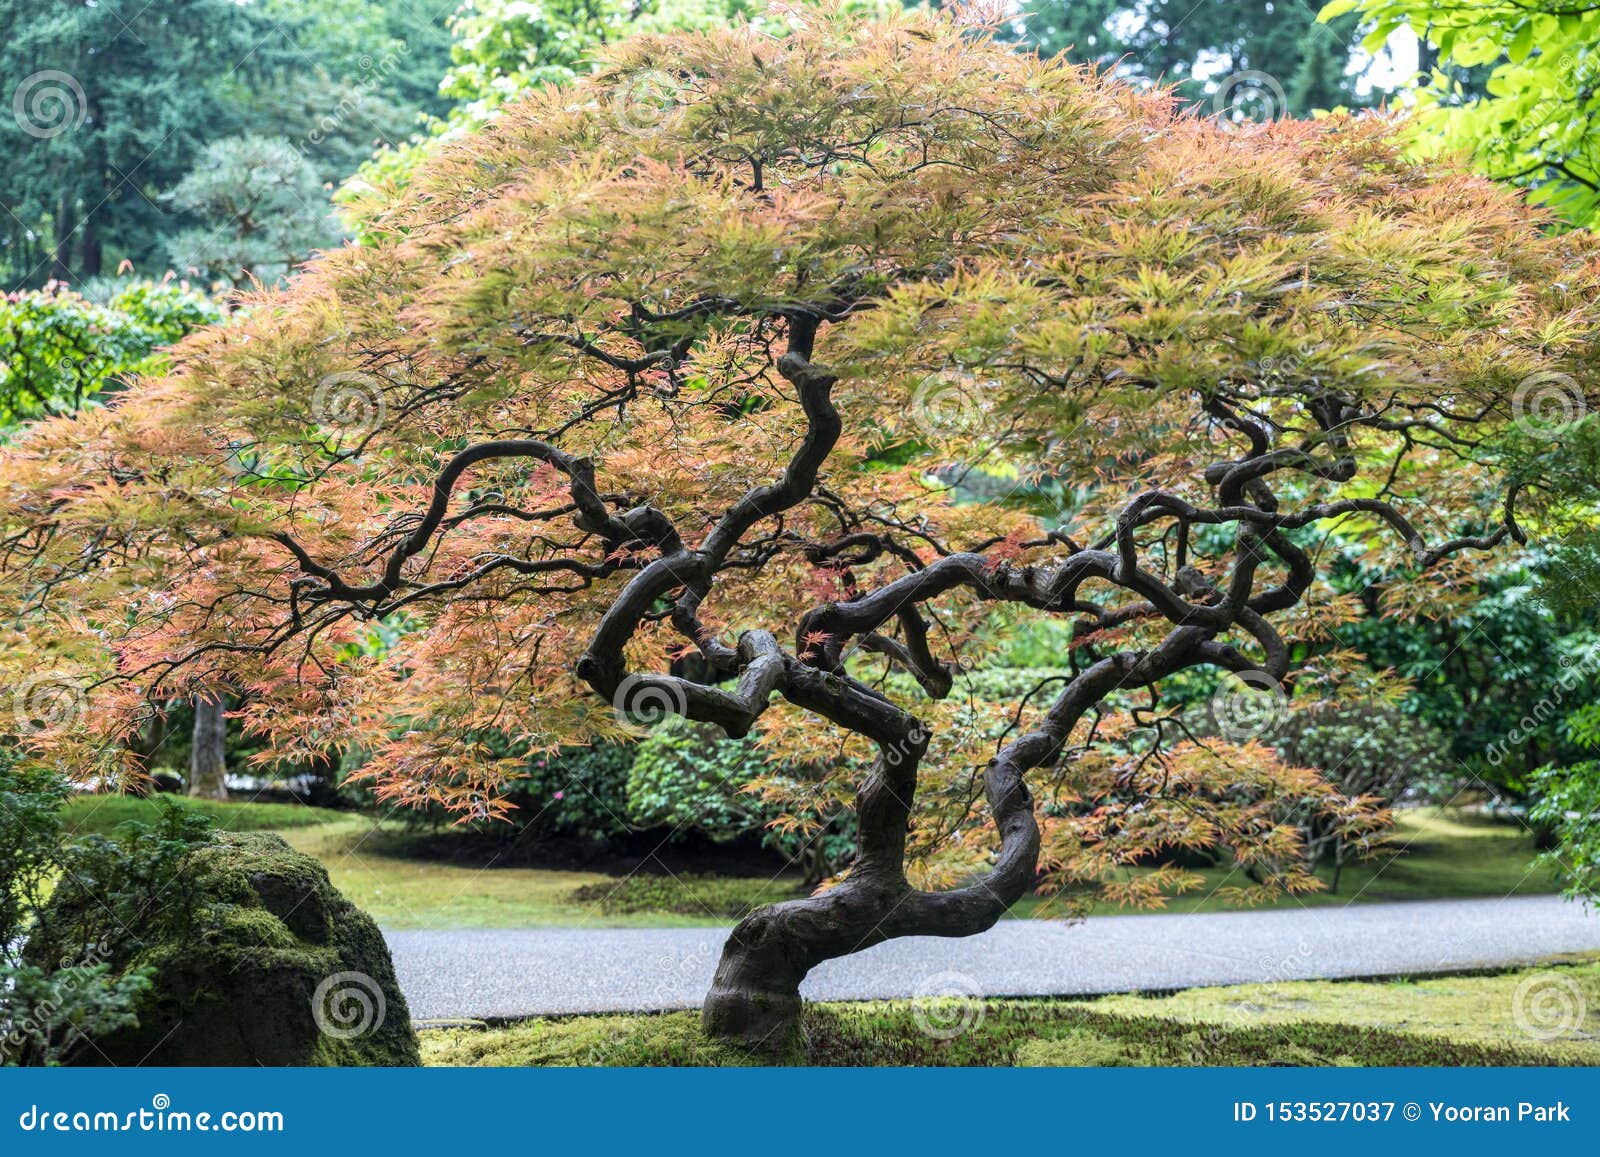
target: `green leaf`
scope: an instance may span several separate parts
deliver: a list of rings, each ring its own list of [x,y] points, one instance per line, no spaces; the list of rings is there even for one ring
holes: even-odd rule
[[[1389,37],[1398,26],[1398,22],[1391,19],[1386,19],[1380,21],[1363,39],[1361,43],[1363,48],[1368,52],[1375,53],[1385,46]]]
[[[1521,63],[1531,50],[1533,43],[1533,26],[1531,21],[1523,24],[1507,50],[1507,54],[1512,63]]]

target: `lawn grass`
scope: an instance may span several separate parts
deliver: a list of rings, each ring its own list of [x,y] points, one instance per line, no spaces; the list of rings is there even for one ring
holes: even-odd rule
[[[1465,1044],[1489,1046],[1530,1039],[1518,1016],[1548,1038],[1537,1041],[1537,1047],[1568,1064],[1600,1064],[1600,956],[1590,955],[1547,967],[1484,975],[1444,975],[1376,982],[1348,981],[1303,981],[1188,990],[1156,998],[1135,995],[1103,996],[1094,1007],[1115,1015],[1156,1016],[1191,1024],[1246,1028],[1303,1023],[1336,1024],[1439,1037]]]
[[[406,859],[394,853],[404,847],[404,834],[396,824],[376,824],[369,818],[357,816],[332,824],[283,831],[282,835],[293,846],[324,862],[337,889],[386,929],[570,926],[597,927],[682,927],[728,923],[725,907],[697,907],[682,900],[662,907],[607,903],[603,898],[615,889],[629,890],[625,880],[595,872],[462,865],[424,859]],[[722,895],[742,895],[757,904],[794,894],[792,887],[768,878],[724,878],[719,886]]]
[[[766,880],[687,873],[673,876],[636,874],[623,880],[607,878],[604,883],[584,885],[574,890],[569,899],[607,914],[666,912],[692,916],[715,915],[727,920],[738,920],[758,907],[807,894],[792,878],[782,877]]]
[[[1283,895],[1257,908],[1296,908],[1387,901],[1548,894],[1560,891],[1547,869],[1533,867],[1535,849],[1531,833],[1520,823],[1452,809],[1427,807],[1399,810],[1391,838],[1395,850],[1363,864],[1347,865],[1339,880],[1337,892],[1331,889],[1333,873],[1325,867],[1317,872],[1329,888],[1296,896]],[[1205,882],[1198,890],[1168,899],[1164,912],[1189,913],[1233,910],[1236,906],[1217,894],[1219,888],[1249,884],[1247,879],[1227,867],[1200,869]],[[1012,908],[1013,916],[1049,915],[1050,903],[1029,897]],[[1150,910],[1101,905],[1094,912],[1102,915]]]
[[[291,803],[225,802],[168,795],[149,798],[109,794],[79,794],[69,799],[63,807],[62,818],[66,832],[71,836],[110,835],[121,825],[132,822],[153,823],[158,818],[163,800],[210,817],[219,829],[233,831],[289,830],[345,821],[349,813]]]
[[[425,1029],[421,1034],[424,1064],[446,1066],[721,1066],[761,1064],[1027,1066],[1489,1065],[1600,1064],[1600,961],[1591,960],[1486,976],[1394,983],[1314,982],[1191,991],[1163,999],[941,1001],[930,1005],[904,1001],[808,1005],[795,1047],[774,1058],[704,1040],[696,1012],[531,1019],[504,1027]],[[1536,1039],[1518,1025],[1513,1011],[1519,987],[1532,983],[1564,985],[1588,994],[1590,1013],[1553,1040]]]
[[[380,822],[362,814],[275,803],[225,803],[180,799],[180,805],[205,812],[229,830],[277,830],[294,846],[324,862],[337,888],[389,929],[594,926],[598,927],[701,926],[727,923],[749,907],[801,894],[792,877],[610,876],[601,873],[476,865],[405,856],[409,835],[399,821]],[[1369,865],[1346,868],[1339,891],[1280,898],[1266,907],[1299,907],[1389,900],[1529,894],[1556,890],[1545,872],[1530,868],[1534,852],[1530,836],[1519,824],[1430,807],[1399,812],[1394,836],[1400,852]],[[73,833],[109,832],[124,821],[152,819],[158,806],[154,801],[120,796],[79,796],[67,803],[64,820]],[[1242,880],[1218,867],[1204,871],[1205,888],[1169,901],[1167,912],[1225,911],[1229,906],[1214,890]],[[1015,917],[1050,913],[1049,906],[1029,896],[1012,909]],[[1129,911],[1103,905],[1099,915]]]
[[[297,849],[324,863],[335,887],[387,929],[567,926],[610,927],[709,926],[728,922],[735,907],[743,909],[800,894],[789,878],[731,877],[717,879],[714,887],[676,884],[671,877],[620,878],[593,872],[471,866],[403,856],[408,834],[402,823],[377,821],[365,815],[293,804],[211,801],[165,795],[165,799],[212,817],[220,829],[238,831],[275,830]],[[70,835],[110,834],[127,822],[153,822],[161,806],[156,800],[116,795],[79,795],[63,806],[63,824]]]

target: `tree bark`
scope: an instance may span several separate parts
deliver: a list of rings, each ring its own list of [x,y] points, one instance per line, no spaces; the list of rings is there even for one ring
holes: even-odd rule
[[[934,894],[911,888],[904,875],[905,842],[919,764],[928,740],[920,725],[895,711],[870,704],[869,710],[883,712],[879,762],[857,796],[858,858],[848,879],[825,894],[768,906],[749,915],[731,932],[701,1014],[704,1029],[715,1038],[777,1053],[790,1045],[801,1013],[800,983],[815,965],[903,935],[968,936],[987,930],[1034,885],[1040,842],[1031,799],[1020,774],[1054,747],[1053,736],[1035,731],[997,756],[985,771],[986,792],[1002,841],[993,869],[964,888]],[[802,679],[789,687],[789,697],[817,708],[822,697]]]
[[[95,216],[91,213],[85,220],[82,229],[81,252],[81,273],[84,278],[99,277],[103,271],[103,248]]]
[[[72,259],[77,225],[74,201],[70,192],[63,195],[58,203],[58,211],[54,229],[55,239],[52,252],[51,279],[65,283],[72,280],[74,272]]]
[[[195,719],[189,769],[188,796],[221,800],[229,799],[225,780],[226,764],[224,746],[226,735],[226,699],[220,693],[198,696],[194,701]]]
[[[802,1008],[799,986],[810,970],[827,959],[848,955],[889,939],[907,935],[968,936],[988,930],[1028,888],[1032,872],[1018,876],[1024,884],[997,892],[989,882],[951,893],[925,893],[885,880],[851,879],[825,894],[768,906],[745,917],[730,934],[702,1010],[703,1028],[714,1038],[772,1052],[782,1051],[793,1041]]]

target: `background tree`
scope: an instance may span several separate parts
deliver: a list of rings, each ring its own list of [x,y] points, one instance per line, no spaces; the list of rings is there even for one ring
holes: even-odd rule
[[[1335,0],[1322,8],[1322,21],[1345,22],[1357,13],[1369,26],[1368,42],[1380,41],[1397,28],[1409,28],[1431,49],[1435,62],[1419,79],[1417,118],[1429,150],[1468,152],[1482,173],[1528,188],[1534,200],[1549,204],[1575,224],[1593,224],[1600,209],[1600,15],[1600,7],[1557,0],[1482,0],[1468,5],[1435,0]],[[1481,87],[1469,77],[1487,71]]]
[[[0,201],[9,211],[0,227],[0,275],[15,288],[95,276],[126,259],[148,272],[164,268],[171,237],[194,222],[161,198],[193,170],[207,143],[242,133],[286,137],[310,159],[323,183],[342,179],[374,148],[409,131],[417,111],[438,111],[439,97],[428,96],[445,66],[443,14],[429,5],[431,21],[420,14],[418,0],[191,0],[178,4],[150,4],[142,0],[103,0],[96,4],[19,0],[0,11],[0,97],[14,114],[0,137]]]
[[[52,675],[67,701],[28,741],[41,758],[106,773],[154,699],[227,685],[248,693],[243,720],[285,760],[359,748],[378,797],[491,818],[524,765],[470,740],[490,728],[535,749],[615,739],[673,714],[762,740],[780,762],[837,752],[855,804],[855,862],[826,891],[753,912],[731,934],[704,1012],[711,1033],[771,1045],[795,1024],[800,981],[814,964],[899,935],[981,932],[1031,889],[1135,901],[1197,885],[1172,862],[1126,881],[1115,870],[1170,850],[1220,846],[1263,892],[1314,889],[1300,833],[1313,814],[1357,844],[1381,827],[1381,814],[1262,748],[1249,704],[1272,704],[1324,618],[1347,619],[1350,599],[1319,575],[1320,539],[1333,524],[1366,527],[1405,559],[1404,578],[1464,582],[1473,552],[1524,538],[1499,447],[1522,413],[1518,382],[1550,372],[1591,393],[1600,354],[1595,239],[1546,235],[1511,193],[1445,164],[1416,165],[1380,119],[1219,126],[1073,66],[1020,53],[949,17],[795,12],[774,26],[625,41],[578,91],[538,90],[426,164],[366,246],[328,252],[288,289],[257,294],[231,325],[191,337],[172,376],[107,408],[33,426],[1,462],[0,595],[13,629],[0,653],[0,680]],[[987,659],[996,615],[1067,626],[1066,674],[1034,685],[1008,712],[951,696],[957,671]],[[959,501],[939,479],[951,462],[1084,481],[1092,493],[1067,524],[1049,529],[1005,500]],[[1214,738],[1199,736],[1161,690],[1196,669],[1224,672]],[[385,625],[404,624],[382,656],[365,644]],[[1414,613],[1426,596],[1398,594],[1389,613]]]
[[[4,135],[0,165],[0,198],[12,212],[3,225],[12,277],[35,286],[46,276],[62,280],[102,273],[106,242],[115,237],[114,258],[129,257],[144,266],[154,256],[162,213],[148,193],[176,182],[190,168],[207,127],[224,117],[221,82],[249,53],[253,24],[248,8],[226,0],[200,0],[175,6],[150,6],[131,0],[110,0],[96,5],[20,0],[0,11],[0,89],[16,114]]]
[[[1371,98],[1359,89],[1358,19],[1350,16],[1319,24],[1315,5],[1299,0],[1079,0],[1025,0],[1019,20],[1020,37],[1046,54],[1065,53],[1072,59],[1115,69],[1120,75],[1174,85],[1181,99],[1202,104],[1218,99],[1252,119],[1309,115],[1314,111],[1367,104]],[[1253,82],[1233,80],[1246,71],[1264,75]]]
[[[339,233],[328,202],[328,192],[318,180],[313,166],[287,139],[244,136],[224,138],[205,147],[196,168],[165,197],[175,206],[198,219],[199,224],[176,235],[168,245],[173,265],[188,274],[227,279],[237,288],[253,278],[267,280],[287,275],[316,249],[337,242]]]
[[[615,0],[559,0],[553,4],[530,5],[512,0],[465,0],[450,20],[452,34],[451,65],[441,85],[441,94],[467,106],[476,118],[533,86],[569,83],[593,69],[599,49],[634,32],[711,26],[751,10],[748,0],[650,0],[646,3],[626,3]]]
[[[446,112],[430,117],[421,133],[378,150],[343,189],[338,199],[357,226],[405,187],[414,168],[444,143],[481,126],[501,105],[532,88],[570,83],[597,67],[599,53],[607,45],[634,33],[716,27],[736,18],[748,18],[759,5],[747,0],[559,0],[535,5],[519,0],[464,0],[448,20],[452,40],[439,94],[451,102]]]
[[[452,103],[438,88],[450,61],[449,7],[421,0],[256,0],[261,17],[273,30],[270,41],[291,64],[260,78],[238,77],[231,96],[239,111],[229,133],[288,138],[313,167],[319,182],[336,183],[350,176],[375,150],[406,139],[426,117],[444,114]]]
[[[229,796],[226,780],[227,765],[225,752],[227,699],[221,694],[210,693],[196,696],[192,701],[195,714],[188,771],[187,794],[193,797],[226,800]]]

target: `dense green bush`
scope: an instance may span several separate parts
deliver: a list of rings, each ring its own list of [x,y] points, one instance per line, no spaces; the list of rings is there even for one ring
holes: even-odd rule
[[[636,748],[632,743],[598,743],[594,745],[565,747],[553,752],[532,752],[526,744],[500,734],[479,733],[462,738],[479,745],[493,758],[520,758],[524,771],[504,787],[504,798],[515,808],[509,821],[476,821],[469,826],[481,836],[511,840],[528,835],[569,837],[598,843],[623,836],[635,830],[628,820],[627,781]],[[395,816],[415,826],[440,828],[457,820],[440,806],[407,810]],[[369,808],[376,804],[370,788],[358,780],[340,787],[340,795],[347,804]],[[359,769],[364,756],[353,751],[338,773],[344,777]]]
[[[1529,818],[1549,831],[1552,845],[1540,855],[1539,861],[1561,881],[1569,896],[1592,901],[1600,899],[1600,762],[1590,760],[1565,767],[1543,769],[1534,776],[1534,788],[1538,798],[1529,813]]]
[[[765,759],[751,742],[729,739],[714,727],[673,719],[655,730],[638,747],[627,778],[627,807],[630,820],[643,827],[692,828],[716,841],[727,841],[764,824],[765,812],[759,800],[744,790],[751,781],[768,770]]]
[[[159,372],[164,364],[159,348],[177,340],[194,327],[220,319],[221,312],[211,300],[182,283],[134,281],[101,285],[97,301],[54,283],[41,290],[12,293],[0,298],[0,429],[42,415],[73,412],[96,398],[120,388],[134,375]]]
[[[1286,762],[1318,770],[1346,796],[1370,795],[1392,803],[1415,789],[1439,785],[1453,773],[1455,766],[1449,755],[1449,740],[1438,728],[1394,705],[1382,702],[1326,700],[1292,710],[1269,740]]]
[[[783,812],[748,790],[759,777],[782,777],[792,785],[825,780],[822,770],[804,767],[774,768],[750,739],[731,739],[715,728],[672,717],[640,743],[627,778],[628,820],[642,827],[668,827],[675,833],[698,832],[715,841],[729,841],[747,833],[762,832],[763,842],[800,867],[808,882],[815,883],[839,871],[854,853],[854,814],[818,797],[818,807],[803,817],[810,832],[773,825]]]
[[[1265,737],[1286,762],[1315,769],[1347,798],[1372,797],[1391,804],[1409,795],[1448,790],[1456,765],[1449,755],[1449,741],[1438,729],[1385,702],[1326,700],[1293,709],[1274,732]],[[1307,857],[1312,864],[1329,863],[1335,867],[1333,886],[1337,891],[1339,871],[1352,856],[1366,849],[1349,847],[1345,833],[1325,815],[1297,816]]]
[[[635,750],[632,744],[605,743],[587,747],[569,747],[552,754],[541,754],[527,759],[527,775],[516,782],[506,795],[519,808],[515,822],[543,831],[603,840],[625,834],[628,830],[626,788]]]
[[[1528,816],[1550,836],[1551,846],[1540,856],[1540,862],[1552,870],[1571,896],[1592,901],[1600,898],[1600,760],[1590,757],[1564,766],[1540,768],[1533,780],[1537,799]],[[1565,723],[1572,741],[1588,753],[1600,750],[1600,705],[1590,704],[1575,710]]]
[[[1553,706],[1593,701],[1600,691],[1600,666],[1595,660],[1600,638],[1585,617],[1553,609],[1542,599],[1536,577],[1546,560],[1531,550],[1478,582],[1475,598],[1462,610],[1412,622],[1384,616],[1374,593],[1368,618],[1338,628],[1340,643],[1363,653],[1373,668],[1390,668],[1411,682],[1407,710],[1449,738],[1448,756],[1472,777],[1515,797],[1526,796],[1534,770],[1548,764],[1562,765],[1584,756],[1564,724],[1566,711]],[[1381,584],[1382,576],[1367,575],[1363,579]]]

